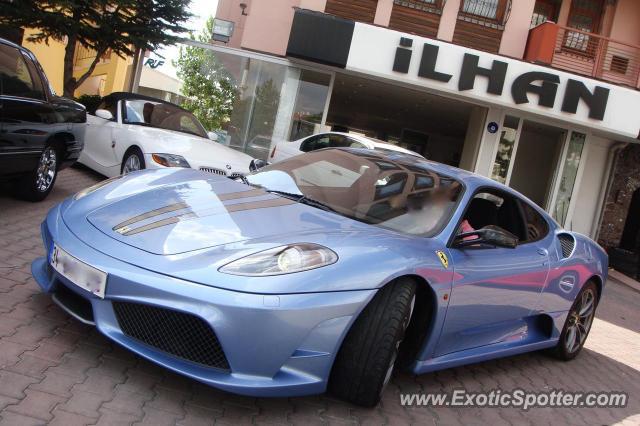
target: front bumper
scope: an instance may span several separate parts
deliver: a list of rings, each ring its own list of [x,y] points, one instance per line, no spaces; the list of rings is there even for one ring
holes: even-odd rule
[[[32,265],[33,276],[44,291],[55,295],[62,287],[90,303],[91,318],[78,314],[71,306],[64,307],[68,312],[86,322],[95,324],[101,333],[141,356],[179,373],[224,390],[251,396],[295,396],[321,393],[325,391],[332,364],[338,349],[351,323],[376,292],[371,290],[301,294],[264,295],[237,292],[194,283],[156,273],[113,258],[87,245],[72,234],[61,220],[53,220],[51,214],[42,226],[43,239],[48,254],[54,242],[75,257],[108,273],[105,298],[101,299],[73,284],[50,267],[47,258],[37,258]],[[127,302],[158,307],[192,315],[202,319],[215,333],[228,361],[229,370],[223,370],[192,362],[159,349],[126,334],[120,326],[114,307],[114,302]]]

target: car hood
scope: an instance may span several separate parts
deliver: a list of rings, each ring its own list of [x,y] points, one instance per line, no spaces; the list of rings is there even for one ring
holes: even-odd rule
[[[137,173],[139,179],[127,176],[71,204],[64,213],[65,224],[72,229],[77,221],[87,222],[104,234],[120,242],[156,255],[172,255],[276,235],[321,231],[328,232],[342,231],[363,225],[335,214],[325,212],[229,179],[187,169],[167,169]]]
[[[230,174],[235,172],[245,174],[249,173],[249,166],[253,158],[245,153],[225,146],[212,140],[181,132],[140,126],[130,126],[132,131],[140,132],[137,138],[144,147],[145,153],[166,153],[180,155],[185,158],[192,168],[198,169],[202,167],[219,169]]]
[[[71,198],[52,210],[47,218],[48,225],[60,244],[81,256],[83,245],[110,257],[146,270],[189,282],[237,291],[261,294],[284,294],[371,289],[400,275],[418,274],[434,284],[450,282],[452,269],[444,269],[435,252],[444,246],[438,240],[415,238],[389,231],[267,193],[225,178],[189,169],[159,169],[135,172],[119,178],[81,197]],[[218,268],[242,257],[275,247],[296,243],[314,243],[328,247],[338,255],[338,262],[320,269],[267,277],[236,276],[220,272]],[[110,273],[134,279],[117,267],[109,269]],[[64,237],[68,231],[76,238]]]

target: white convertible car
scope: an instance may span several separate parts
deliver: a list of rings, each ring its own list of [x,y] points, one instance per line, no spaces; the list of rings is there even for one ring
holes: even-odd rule
[[[346,147],[368,149],[374,150],[399,152],[423,158],[420,154],[390,143],[356,134],[331,131],[331,132],[320,133],[309,136],[293,141],[284,141],[277,143],[270,153],[269,162],[276,163],[283,160],[303,153],[325,148],[333,148]]]
[[[88,114],[84,149],[79,159],[80,163],[108,177],[143,169],[170,167],[189,167],[203,171],[231,177],[249,173],[252,168],[257,167],[252,158],[248,155],[215,142],[217,136],[213,133],[208,133],[194,115],[176,105],[154,98],[131,93],[116,92],[104,97],[94,114]]]

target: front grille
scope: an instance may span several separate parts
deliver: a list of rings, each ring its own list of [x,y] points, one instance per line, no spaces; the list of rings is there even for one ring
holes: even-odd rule
[[[124,334],[170,354],[189,361],[207,366],[225,370],[230,370],[228,362],[216,335],[209,325],[202,319],[193,315],[173,310],[141,304],[125,302],[112,302],[118,323]]]
[[[227,174],[224,170],[208,167],[200,167],[200,170],[206,172],[223,176],[227,176]]]
[[[559,234],[558,237],[561,245],[562,255],[563,258],[567,258],[571,256],[575,246],[575,241],[574,237],[568,234]]]

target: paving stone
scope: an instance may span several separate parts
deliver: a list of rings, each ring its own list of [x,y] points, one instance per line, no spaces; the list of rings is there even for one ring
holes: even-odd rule
[[[15,405],[9,405],[6,410],[14,413],[36,418],[42,420],[47,421],[51,420],[53,416],[51,412],[55,406],[64,401],[64,398],[59,397],[59,396],[35,390],[25,390],[26,396]]]

